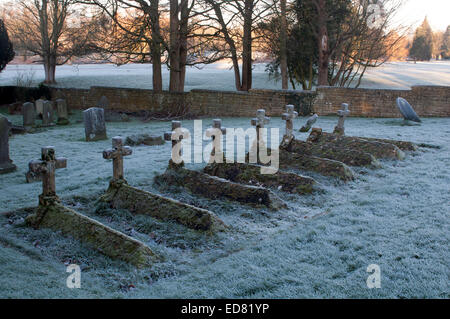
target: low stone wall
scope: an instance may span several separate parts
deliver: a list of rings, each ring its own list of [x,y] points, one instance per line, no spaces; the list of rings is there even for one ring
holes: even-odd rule
[[[350,103],[351,116],[366,117],[400,117],[395,101],[397,97],[402,97],[408,100],[420,117],[450,117],[450,87],[428,86],[416,86],[409,90],[352,89],[348,88],[320,87],[315,91],[254,90],[248,92],[217,91],[207,90],[194,90],[184,93],[170,93],[166,91],[161,93],[155,93],[151,90],[102,87],[93,87],[89,89],[68,89],[52,88],[52,99],[65,98],[72,109],[85,109],[96,105],[102,96],[106,96],[109,102],[109,109],[117,111],[132,112],[138,112],[142,111],[176,113],[181,107],[194,116],[215,117],[249,117],[254,116],[257,109],[264,108],[269,116],[280,116],[286,104],[294,104],[303,116],[313,111],[321,115],[335,115],[343,102]]]

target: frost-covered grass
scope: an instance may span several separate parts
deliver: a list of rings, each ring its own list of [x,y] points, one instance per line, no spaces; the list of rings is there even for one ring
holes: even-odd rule
[[[107,86],[152,89],[152,74],[151,65],[145,65],[133,64],[121,66],[92,64],[94,65],[66,65],[57,67],[56,76],[58,82],[57,87],[80,88],[89,88],[93,86]],[[439,85],[450,86],[450,61],[436,61],[434,62],[419,62],[415,64],[411,62],[399,62],[387,63],[378,68],[368,69],[361,85],[362,88],[393,89],[407,89],[415,85]],[[229,64],[222,62],[204,66],[200,69],[193,67],[188,68],[185,88],[188,92],[193,89],[235,90],[234,81],[234,74]],[[0,85],[16,85],[18,79],[24,83],[31,82],[34,86],[44,80],[44,71],[42,65],[8,65],[0,75]],[[260,89],[281,89],[281,83],[269,78],[268,74],[265,70],[266,64],[254,64],[253,77],[253,88]],[[164,68],[163,73],[164,88],[168,89],[169,74],[168,70]]]
[[[163,194],[213,211],[231,227],[229,231],[212,235],[193,231],[176,224],[161,222],[146,216],[133,216],[125,211],[111,210],[95,202],[107,187],[112,171],[112,163],[101,158],[103,149],[110,147],[111,140],[87,143],[83,141],[84,131],[81,122],[65,127],[55,127],[41,133],[14,136],[10,141],[11,156],[18,168],[17,172],[0,176],[0,211],[17,211],[12,216],[0,216],[0,297],[48,297],[55,298],[76,297],[151,298],[155,297],[242,298],[252,297],[279,298],[378,298],[449,297],[450,256],[448,251],[450,206],[450,118],[425,119],[421,126],[402,126],[401,119],[373,119],[351,118],[346,121],[346,133],[350,135],[398,139],[437,145],[442,149],[421,149],[400,162],[384,161],[382,170],[356,169],[357,180],[347,184],[328,178],[303,172],[316,178],[324,191],[308,196],[299,196],[275,191],[288,205],[288,209],[276,212],[263,208],[253,208],[226,201],[202,199],[180,190],[164,191]],[[34,230],[23,226],[23,219],[29,211],[22,208],[36,206],[41,189],[40,183],[26,184],[24,175],[29,160],[39,158],[41,146],[55,145],[57,155],[68,157],[68,168],[57,171],[57,192],[65,204],[104,223],[143,241],[166,259],[150,268],[138,270],[120,261],[113,261],[79,242],[48,230]],[[164,171],[170,154],[169,143],[162,146],[133,148],[133,155],[125,159],[125,176],[131,185],[153,192],[162,193],[152,183],[153,176]],[[125,136],[138,133],[161,134],[171,126],[169,122],[144,123],[134,120],[128,123],[107,123],[108,136]],[[65,286],[67,276],[65,264],[76,263],[82,267],[82,289],[72,291]],[[366,285],[366,267],[371,264],[381,265],[382,289],[369,290]],[[249,127],[250,118],[223,118],[224,127]],[[331,132],[338,119],[332,117],[321,117],[316,125]],[[269,127],[283,127],[285,122],[273,117]],[[183,121],[183,126],[192,130],[194,121]],[[8,116],[13,122],[20,123],[20,116]],[[72,118],[73,123],[81,118],[77,112]],[[302,119],[295,122],[297,129],[304,123]],[[305,139],[307,135],[296,132],[298,138]],[[203,124],[209,126],[212,120],[206,119]],[[202,166],[197,164],[188,166],[197,169]]]

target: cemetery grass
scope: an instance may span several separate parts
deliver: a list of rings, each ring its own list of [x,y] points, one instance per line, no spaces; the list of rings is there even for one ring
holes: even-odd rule
[[[84,133],[80,111],[70,117],[72,124],[67,127],[55,127],[33,134],[13,136],[10,140],[11,157],[18,168],[17,172],[0,176],[0,212],[10,212],[0,215],[0,298],[303,298],[449,298],[450,255],[448,249],[449,236],[450,198],[450,118],[424,119],[421,126],[403,126],[401,119],[373,119],[351,118],[346,121],[346,135],[398,139],[433,145],[441,148],[421,148],[417,153],[409,153],[404,161],[382,161],[383,168],[376,170],[355,167],[356,181],[348,183],[306,172],[320,183],[322,191],[311,195],[301,196],[274,191],[288,204],[288,208],[275,212],[263,207],[254,208],[227,201],[202,199],[179,189],[158,189],[153,184],[153,177],[165,170],[170,152],[170,144],[151,147],[133,147],[133,155],[125,159],[125,176],[130,185],[214,211],[229,227],[229,231],[216,233],[198,232],[174,223],[162,222],[147,216],[134,216],[123,210],[112,210],[96,201],[106,189],[112,173],[112,163],[102,159],[102,151],[110,146],[112,136],[145,133],[162,135],[170,126],[170,122],[107,122],[109,140],[89,143],[83,141]],[[56,190],[65,205],[142,241],[165,259],[147,268],[139,269],[120,261],[112,260],[71,238],[46,229],[36,230],[24,226],[24,217],[35,208],[41,189],[41,183],[25,184],[28,160],[39,158],[41,146],[55,145],[57,156],[68,157],[68,168],[56,171]],[[66,267],[70,263],[81,265],[82,289],[68,289]],[[367,289],[367,267],[370,263],[381,266],[381,289]],[[223,127],[250,127],[248,118],[223,118]],[[337,117],[321,117],[315,125],[330,133],[337,121]],[[274,117],[268,127],[284,127],[284,122]],[[13,123],[20,124],[22,117],[6,115]],[[193,121],[183,121],[183,126],[193,130]],[[296,130],[305,123],[303,118],[294,122]],[[200,169],[203,165],[189,164],[187,168]],[[211,119],[204,119],[204,129],[212,123]],[[308,135],[297,132],[297,137],[304,140]]]

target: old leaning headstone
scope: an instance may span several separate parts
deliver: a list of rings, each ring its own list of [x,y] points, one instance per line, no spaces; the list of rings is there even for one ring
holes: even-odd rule
[[[294,138],[293,131],[293,123],[294,119],[298,117],[298,113],[294,110],[294,105],[287,105],[286,108],[286,113],[282,113],[282,120],[286,121],[286,129],[285,134],[283,138],[283,143],[288,143]]]
[[[35,111],[35,107],[33,103],[28,102],[23,104],[22,108],[23,122],[23,127],[24,125],[25,129],[29,129],[33,127],[35,124],[35,117],[36,119]]]
[[[57,124],[60,125],[67,125],[70,123],[68,119],[69,117],[67,104],[66,100],[62,99],[58,99],[57,101],[56,99],[57,113],[58,118],[57,120]]]
[[[94,141],[103,140],[107,139],[105,119],[104,113],[104,109],[100,108],[93,107],[83,111],[83,118],[85,130],[86,141]]]
[[[316,122],[317,121],[319,116],[316,114],[315,114],[309,118],[306,123],[300,130],[300,132],[307,133],[305,132],[309,132],[309,131]]]
[[[9,133],[11,126],[11,124],[6,117],[0,116],[0,174],[4,174],[9,173],[17,169],[16,168],[9,156]]]
[[[338,114],[339,118],[337,126],[335,128],[333,133],[339,135],[344,135],[345,133],[345,129],[344,125],[346,117],[350,114],[349,107],[350,106],[346,103],[343,103],[342,106],[341,110],[339,110],[337,114]]]
[[[54,111],[53,106],[53,102],[51,101],[44,101],[43,105],[42,122],[42,126],[50,126],[54,125],[54,121],[53,117]]]
[[[411,121],[421,123],[421,120],[410,104],[404,99],[400,97],[396,100],[397,107],[400,112],[404,118],[405,121]]]

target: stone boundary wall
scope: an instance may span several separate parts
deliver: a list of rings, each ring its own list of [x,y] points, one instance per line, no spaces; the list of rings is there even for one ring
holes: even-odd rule
[[[280,116],[286,104],[294,104],[302,115],[306,115],[313,111],[323,116],[328,115],[335,115],[343,102],[350,103],[351,116],[366,117],[400,117],[395,101],[397,97],[402,97],[408,100],[420,117],[450,117],[450,87],[432,86],[416,86],[409,90],[355,89],[346,88],[320,87],[315,91],[254,90],[248,92],[241,92],[202,90],[194,90],[184,93],[170,93],[166,91],[161,93],[155,93],[151,90],[103,87],[91,87],[91,89],[74,89],[52,88],[52,99],[65,98],[72,109],[85,109],[95,106],[102,96],[106,96],[109,102],[109,110],[128,112],[138,112],[143,111],[176,113],[180,108],[184,108],[192,115],[202,117],[253,117],[257,108],[265,108],[269,116]]]

